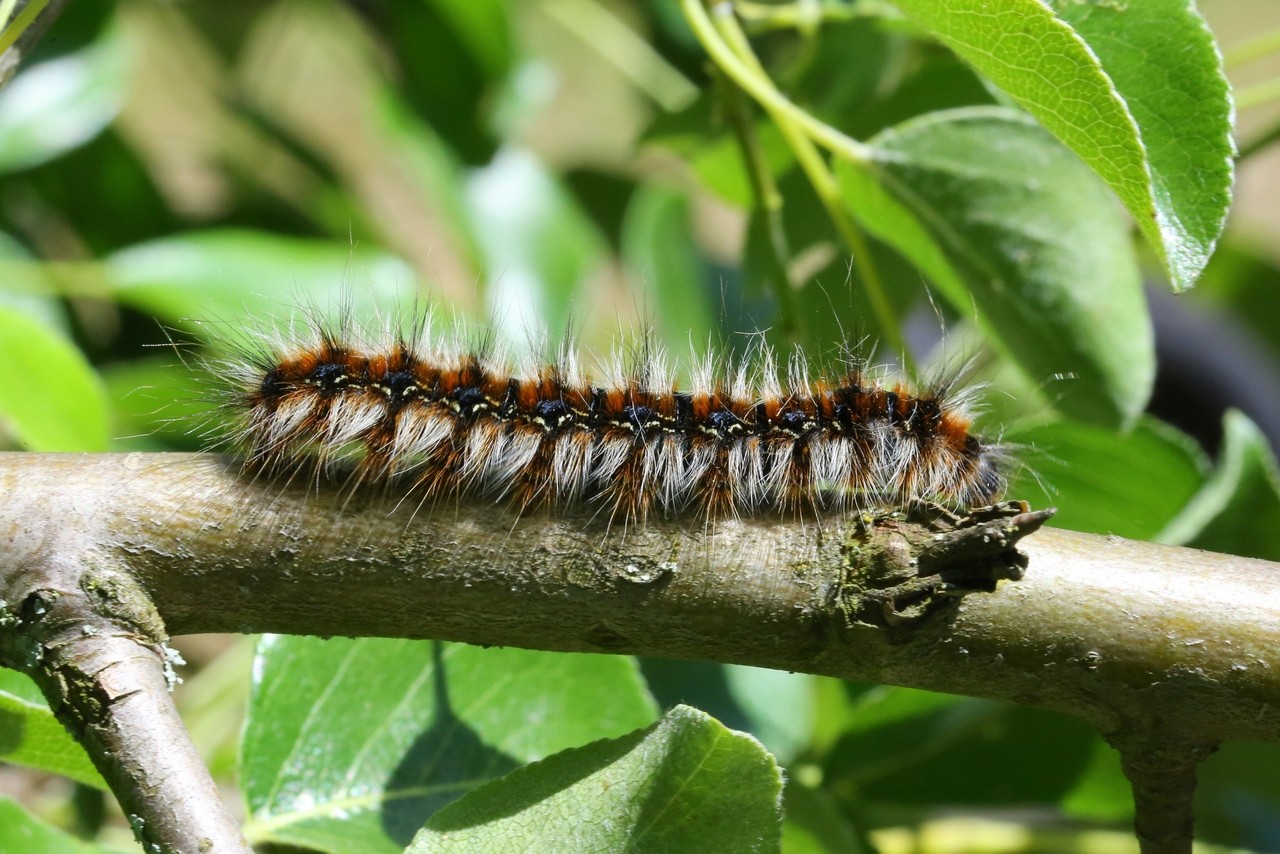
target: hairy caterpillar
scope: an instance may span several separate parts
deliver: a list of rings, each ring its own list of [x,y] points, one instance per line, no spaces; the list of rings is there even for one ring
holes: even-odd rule
[[[241,415],[237,443],[250,471],[273,477],[303,477],[343,483],[353,489],[395,487],[420,502],[467,496],[510,501],[519,514],[542,508],[593,507],[612,524],[642,522],[651,514],[697,513],[709,520],[742,514],[864,511],[933,502],[960,509],[992,503],[1004,491],[1004,450],[971,432],[970,393],[953,382],[915,393],[903,384],[882,385],[869,378],[859,361],[847,355],[838,379],[810,378],[806,360],[797,352],[782,377],[766,346],[726,369],[705,358],[693,370],[688,391],[676,390],[666,357],[649,343],[630,359],[615,351],[598,383],[585,372],[574,349],[564,345],[550,365],[506,358],[492,343],[470,349],[461,337],[438,334],[424,316],[407,333],[394,327],[372,336],[312,322],[302,336],[267,335],[242,348],[245,358],[220,370],[232,387],[229,405]]]

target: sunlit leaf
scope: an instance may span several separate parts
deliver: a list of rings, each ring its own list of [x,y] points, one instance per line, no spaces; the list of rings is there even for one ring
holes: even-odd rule
[[[65,776],[83,784],[104,790],[106,786],[84,750],[55,718],[36,685],[26,675],[0,667],[0,760]],[[6,823],[0,819],[0,839]],[[25,850],[29,849],[9,849],[0,844],[0,850]]]
[[[330,852],[400,852],[431,814],[466,792],[524,763],[590,740],[620,735],[652,721],[657,713],[630,659],[614,656],[573,655],[392,639],[319,639],[270,636],[263,640],[254,669],[254,684],[242,747],[241,779],[251,815],[245,831],[251,839],[308,847]]]
[[[985,0],[895,0],[895,5],[1002,88],[1091,166],[1126,204],[1141,229],[1164,262],[1176,290],[1192,286],[1208,259],[1224,225],[1232,178],[1231,105],[1214,40],[1190,0],[1162,0],[1118,4],[1009,0],[995,7]]]
[[[18,311],[0,307],[0,391],[0,415],[28,448],[41,451],[96,451],[105,449],[107,442],[107,414],[106,399],[101,383],[82,353],[58,332]]]
[[[0,173],[29,168],[51,160],[95,137],[111,122],[123,103],[128,76],[124,45],[116,38],[108,37],[76,53],[24,69],[0,94]]]
[[[366,319],[375,313],[411,309],[415,300],[414,273],[405,262],[389,254],[333,242],[285,237],[258,231],[219,230],[187,232],[118,250],[104,261],[104,273],[117,298],[171,322],[201,321],[269,324],[300,308],[336,318],[346,311]]]
[[[1280,561],[1280,540],[1275,535],[1280,529],[1280,476],[1274,451],[1253,422],[1237,411],[1229,411],[1224,420],[1224,440],[1217,467],[1200,491],[1177,518],[1173,519],[1158,536],[1161,541],[1221,552]]]
[[[1146,404],[1154,377],[1154,347],[1137,265],[1121,214],[1100,182],[1071,154],[1027,118],[1004,108],[978,107],[935,114],[897,126],[870,140],[874,152],[869,162],[840,159],[836,165],[841,189],[852,213],[871,232],[910,259],[963,315],[977,311],[985,333],[1036,383],[1061,375],[1073,377],[1053,403],[1061,412],[1112,426],[1132,421]]]
[[[432,818],[410,848],[410,852],[487,852],[502,850],[578,852],[615,851],[656,851],[695,854],[711,851],[778,852],[782,775],[773,758],[752,737],[731,731],[696,709],[678,706],[647,730],[556,754],[472,792]]]
[[[1144,418],[1127,434],[1067,421],[1012,433],[1006,437],[1020,466],[1008,495],[1031,503],[1034,507],[1057,507],[1053,525],[1075,530],[1140,539],[1152,538],[1181,511],[1202,486],[1210,464],[1194,441],[1175,429],[1153,419]],[[1115,475],[1119,470],[1126,474],[1121,479]]]
[[[6,797],[0,797],[0,850],[25,854],[114,854],[113,850],[85,842],[34,817],[14,801]]]

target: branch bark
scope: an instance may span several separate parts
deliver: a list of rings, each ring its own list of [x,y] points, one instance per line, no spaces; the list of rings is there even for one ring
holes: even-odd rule
[[[171,634],[216,631],[435,638],[483,644],[717,660],[1015,701],[1085,718],[1121,748],[1127,767],[1153,779],[1150,745],[1182,744],[1189,768],[1223,738],[1280,741],[1280,566],[1267,562],[1047,529],[1021,544],[1030,566],[1023,580],[963,598],[949,595],[963,589],[992,589],[999,577],[1017,576],[1010,543],[1040,520],[999,515],[957,528],[943,518],[923,527],[890,518],[870,529],[861,521],[728,520],[709,527],[690,521],[654,522],[639,530],[606,532],[583,517],[514,519],[502,506],[430,506],[245,480],[232,462],[204,454],[57,455],[0,455],[0,592],[11,620],[20,619],[42,572],[71,571],[80,587],[104,567],[137,585],[157,619],[128,616],[146,647]],[[1170,792],[1189,803],[1192,776],[1155,795],[1169,816]],[[1183,851],[1182,842],[1147,844],[1146,851]]]

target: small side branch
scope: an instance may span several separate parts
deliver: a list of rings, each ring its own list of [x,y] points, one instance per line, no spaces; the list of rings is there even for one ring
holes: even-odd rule
[[[1135,808],[1134,826],[1142,854],[1191,854],[1194,834],[1193,798],[1196,785],[1197,765],[1216,750],[1216,743],[1188,742],[1173,735],[1165,739],[1157,739],[1147,732],[1138,737],[1116,736],[1109,739],[1120,753],[1123,770],[1133,789]]]
[[[55,548],[41,551],[49,560],[28,563],[10,576],[4,590],[11,598],[0,613],[0,663],[29,673],[40,686],[56,716],[82,744],[119,801],[139,842],[149,854],[230,854],[250,851],[189,737],[169,694],[173,675],[161,623],[146,594],[125,571],[90,561],[76,563]]]

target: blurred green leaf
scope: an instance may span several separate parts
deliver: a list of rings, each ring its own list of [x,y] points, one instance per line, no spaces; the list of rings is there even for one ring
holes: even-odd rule
[[[572,193],[577,203],[607,238],[614,248],[621,246],[622,229],[632,197],[640,183],[628,176],[589,168],[579,168],[564,174],[565,188]]]
[[[489,77],[495,78],[505,74],[511,65],[513,53],[512,38],[507,16],[509,6],[501,0],[426,0],[443,18],[476,59]]]
[[[1034,507],[1058,507],[1053,525],[1074,530],[1150,540],[1179,514],[1204,483],[1210,463],[1193,439],[1156,419],[1144,418],[1127,434],[1072,422],[1061,422],[1011,433],[1005,437],[1021,467],[1008,492],[1011,497],[1030,502]]]
[[[10,669],[0,668],[0,760],[61,775],[94,788],[105,790],[106,786],[84,750],[55,718],[37,686],[26,675]],[[7,821],[0,819],[0,850],[24,851],[31,850],[24,846],[6,847],[3,841]]]
[[[795,87],[787,86],[788,95],[855,139],[865,139],[886,128],[930,112],[994,103],[993,95],[984,80],[949,51],[891,34],[882,20],[864,19],[823,26],[819,34],[821,47]],[[852,63],[859,66],[851,71],[847,67]]]
[[[742,254],[741,265],[745,290],[755,296],[776,299],[783,290],[792,291],[790,279],[787,268],[791,253],[786,240],[785,227],[781,210],[771,213],[757,207],[750,212]]]
[[[21,201],[8,211],[15,233],[26,233],[36,222],[38,232],[51,227],[75,241],[78,248],[58,250],[59,258],[99,258],[125,245],[140,242],[175,230],[175,214],[155,183],[148,167],[118,133],[106,132],[48,162],[8,178],[10,190]],[[48,239],[26,235],[34,252],[42,253]],[[23,216],[36,218],[23,227]],[[103,295],[97,282],[93,294]],[[50,277],[56,283],[59,279],[56,273]]]
[[[1276,819],[1280,812],[1280,774],[1275,773],[1280,764],[1280,744],[1226,742],[1219,751],[1197,767],[1196,824],[1197,842],[1215,842],[1255,851],[1277,850],[1280,834]]]
[[[790,60],[771,75],[782,83],[788,95],[793,101],[844,130],[850,130],[850,123],[877,111],[879,90],[890,88],[885,85],[886,72],[904,59],[903,52],[910,49],[906,42],[891,35],[874,19],[868,17],[842,21],[828,21],[816,28],[796,31],[785,48],[775,52]]]
[[[984,0],[896,0],[896,5],[1008,93],[1091,166],[1121,198],[1164,263],[1176,290],[1192,286],[1207,261],[1224,225],[1232,177],[1231,104],[1214,41],[1190,0],[1155,0],[1140,4],[1044,3],[1039,0],[1009,0],[996,11]]]
[[[6,420],[26,447],[38,451],[103,451],[107,444],[107,407],[105,394],[99,379],[80,351],[59,333],[18,311],[0,307],[0,379],[0,418]]]
[[[31,815],[18,804],[9,798],[0,796],[0,850],[25,854],[113,854],[112,850],[85,842],[65,832],[52,827]]]
[[[438,226],[448,234],[474,265],[479,266],[481,253],[469,216],[469,210],[457,157],[431,127],[410,112],[399,95],[388,87],[379,95],[376,129],[401,159],[403,167],[415,182],[417,190],[433,213],[438,213]]]
[[[860,685],[848,683],[844,686],[846,695],[852,694],[851,703],[844,712],[842,734],[859,734],[872,733],[878,729],[942,715],[965,700],[960,697],[934,692],[880,685]],[[962,724],[967,718],[961,713],[954,719]]]
[[[602,269],[608,245],[597,228],[550,172],[529,151],[510,149],[500,152],[490,164],[472,173],[466,189],[475,231],[486,260],[488,301],[494,324],[515,343],[526,344],[530,335],[548,332],[555,336],[564,331],[573,315],[574,299],[587,276]]]
[[[1199,492],[1178,516],[1171,521],[1157,537],[1160,541],[1214,551],[1280,561],[1280,539],[1275,535],[1280,529],[1280,478],[1275,455],[1266,438],[1246,416],[1233,409],[1224,417],[1224,439],[1218,465]]]
[[[831,261],[816,272],[804,277],[794,295],[803,335],[801,340],[811,364],[829,372],[845,371],[846,346],[862,357],[877,360],[876,348],[886,340],[885,332],[880,326],[866,287],[847,255],[834,246],[829,246]],[[896,252],[879,242],[870,242],[868,253],[883,281],[885,294],[897,317],[906,317],[927,299],[927,285],[922,282],[919,271]],[[822,253],[824,246],[809,250],[814,254]],[[788,217],[795,208],[789,206]]]
[[[238,330],[249,317],[251,323],[268,323],[299,309],[319,309],[323,316],[347,311],[361,319],[413,305],[415,274],[405,262],[387,253],[325,241],[286,237],[259,231],[218,230],[186,232],[119,250],[106,258],[102,270],[118,300],[174,323],[186,321],[233,322]]]
[[[728,128],[720,112],[716,93],[708,90],[689,106],[678,112],[659,114],[645,131],[643,142],[665,148],[686,159],[706,187],[737,208],[749,210],[754,200],[750,180],[738,141]],[[762,119],[754,122],[753,131],[770,173],[777,177],[784,174],[794,166],[794,156],[775,125]]]
[[[102,378],[111,404],[112,418],[113,450],[204,450],[215,444],[217,438],[231,435],[229,424],[223,424],[228,415],[215,405],[219,392],[216,381],[187,356],[176,351],[162,356],[117,362],[102,368]]]
[[[35,65],[23,70],[0,93],[0,173],[26,169],[54,159],[94,138],[113,120],[124,100],[128,71],[124,47],[118,38],[109,35],[76,53]]]
[[[638,293],[650,295],[642,304],[648,322],[654,324],[661,342],[679,362],[684,363],[691,350],[700,354],[706,352],[709,341],[691,336],[691,331],[713,329],[714,286],[693,240],[687,196],[682,192],[652,184],[642,184],[632,196],[622,228],[622,259]]]
[[[788,762],[807,746],[813,734],[816,712],[815,683],[818,678],[807,674],[738,665],[726,665],[725,672],[729,688],[751,721],[750,731],[782,762]]]
[[[834,791],[855,792],[859,798],[903,804],[1055,803],[1072,789],[1083,772],[1098,736],[1088,725],[1057,715],[984,700],[950,697],[902,688],[879,688],[866,693],[850,715],[850,727],[824,760],[824,779]]]
[[[703,661],[646,658],[641,660],[641,668],[649,688],[665,710],[684,705],[696,706],[731,728],[748,732],[756,737],[784,763],[810,744],[817,722],[817,676]]]
[[[1280,354],[1280,313],[1274,310],[1276,293],[1280,290],[1280,269],[1272,255],[1272,248],[1260,241],[1238,238],[1224,241],[1217,249],[1193,295],[1194,299],[1211,303],[1219,312],[1226,312],[1249,327],[1270,345],[1273,355]]]
[[[255,666],[249,713],[241,748],[241,779],[251,816],[245,832],[253,839],[330,851],[399,852],[432,813],[469,790],[524,763],[586,741],[615,736],[653,721],[657,712],[630,659],[613,656],[572,655],[388,639],[318,639],[273,636],[263,639]]]
[[[807,787],[789,778],[784,791],[784,819],[782,831],[782,850],[788,854],[860,854],[867,849],[858,836],[848,818],[824,790]]]
[[[1093,747],[1088,764],[1074,786],[1061,802],[1062,810],[1071,816],[1099,822],[1127,822],[1132,820],[1134,806],[1131,786],[1122,769],[1118,752],[1099,738]]]
[[[479,164],[489,160],[496,149],[486,113],[492,93],[514,63],[514,42],[507,17],[507,4],[490,0],[419,0],[415,2],[382,4],[373,9],[380,32],[400,68],[398,90],[405,100],[449,145],[464,163]]]
[[[912,260],[963,315],[977,307],[984,331],[1036,382],[1068,372],[1075,377],[1054,403],[1061,412],[1106,425],[1130,423],[1144,407],[1154,379],[1154,349],[1137,266],[1122,218],[1105,189],[1081,163],[1040,128],[1016,112],[996,107],[977,107],[935,114],[898,126],[871,140],[875,158],[867,164],[840,159],[835,166],[842,191],[852,212],[868,230]]]
[[[17,310],[40,321],[49,327],[64,332],[69,331],[65,309],[54,296],[55,288],[43,264],[33,258],[20,243],[8,235],[0,232],[0,285],[0,305]]]
[[[731,731],[700,711],[680,705],[649,728],[624,737],[567,750],[479,788],[433,816],[408,851],[489,852],[497,850],[576,852],[645,851],[698,854],[709,851],[756,852],[779,851],[782,775],[773,758],[752,737]]]

